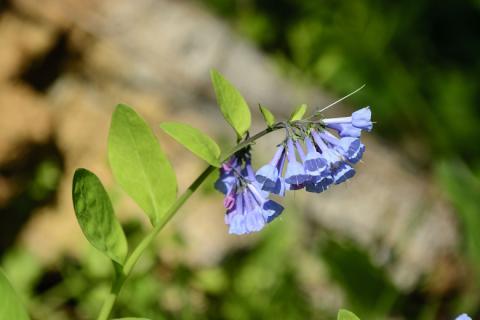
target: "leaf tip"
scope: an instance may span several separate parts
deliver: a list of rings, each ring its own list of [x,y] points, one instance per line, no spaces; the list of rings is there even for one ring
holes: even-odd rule
[[[302,104],[298,106],[292,113],[289,120],[291,122],[301,120],[305,114],[307,110],[307,106],[306,104]]]

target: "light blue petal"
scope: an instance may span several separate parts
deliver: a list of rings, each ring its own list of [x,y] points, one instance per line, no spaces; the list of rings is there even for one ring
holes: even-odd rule
[[[369,107],[365,107],[365,108],[360,109],[353,113],[352,114],[352,124],[353,126],[364,130],[371,131],[373,125],[371,121],[371,111]]]
[[[285,182],[289,184],[293,184],[300,185],[309,180],[309,177],[305,172],[303,167],[299,162],[295,161],[289,161],[286,171],[285,176]]]
[[[256,176],[256,180],[262,190],[266,190],[274,188],[279,175],[278,170],[276,167],[270,164],[267,164],[262,167],[257,171]]]
[[[351,178],[355,175],[355,171],[352,166],[344,162],[341,162],[337,167],[333,168],[332,169],[332,173],[334,180],[335,184],[339,184]]]
[[[349,123],[345,124],[335,124],[327,125],[327,127],[333,129],[337,131],[341,137],[355,137],[359,138],[361,135],[361,128],[358,128]]]

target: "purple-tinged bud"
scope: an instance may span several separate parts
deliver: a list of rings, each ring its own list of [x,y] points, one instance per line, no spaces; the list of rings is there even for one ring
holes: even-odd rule
[[[229,193],[233,186],[237,183],[237,179],[234,174],[232,170],[240,170],[239,162],[237,156],[232,156],[228,161],[224,163],[220,169],[220,175],[215,183],[214,187],[220,192],[226,195],[228,193]]]
[[[222,172],[220,176],[217,180],[214,185],[215,189],[224,194],[227,194],[235,184],[237,180],[237,178],[232,174],[222,174]]]
[[[238,167],[239,166],[238,162],[238,158],[236,156],[232,156],[228,161],[223,164],[221,169],[226,173],[230,173],[230,171]]]
[[[233,208],[235,204],[236,194],[236,187],[235,187],[230,190],[230,191],[226,196],[224,199],[224,207],[229,210]]]

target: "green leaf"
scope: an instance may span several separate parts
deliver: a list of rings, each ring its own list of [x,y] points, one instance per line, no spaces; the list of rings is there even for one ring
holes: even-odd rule
[[[295,109],[291,115],[289,121],[291,122],[299,120],[301,120],[305,114],[307,110],[307,106],[306,104],[302,104]]]
[[[251,117],[249,108],[246,102],[238,90],[219,73],[215,70],[211,70],[211,79],[216,95],[218,103],[226,121],[231,125],[236,132],[238,137],[241,138],[247,132],[250,127],[251,121]]]
[[[213,166],[220,167],[219,158],[221,151],[217,143],[208,136],[199,130],[186,124],[171,122],[163,122],[160,126],[164,131],[193,153]]]
[[[151,319],[145,318],[129,317],[125,317],[127,318],[116,318],[113,320],[149,320]]]
[[[0,268],[0,319],[28,320],[29,318],[25,308],[20,301],[19,298],[8,280]]]
[[[344,309],[340,309],[338,313],[337,320],[360,320],[355,314],[349,311]]]
[[[85,169],[77,169],[74,175],[72,193],[74,207],[77,219],[84,234],[88,241],[96,248],[105,254],[110,258],[120,264],[124,263],[128,250],[128,246],[125,235],[121,226],[115,216],[113,208],[110,199],[101,182],[97,176],[91,172]]]
[[[156,225],[164,219],[166,212],[174,202],[176,198],[177,186],[175,175],[171,165],[152,131],[141,117],[130,107],[120,104],[116,109],[113,115],[109,136],[108,151],[109,160],[114,176],[120,185],[148,215],[152,224]]]
[[[272,127],[275,123],[275,117],[266,107],[259,105],[259,108],[268,127]]]

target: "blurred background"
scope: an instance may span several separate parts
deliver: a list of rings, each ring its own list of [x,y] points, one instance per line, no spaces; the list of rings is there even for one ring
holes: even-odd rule
[[[132,247],[150,227],[137,206],[115,184],[107,164],[106,144],[111,112],[119,101],[132,105],[153,127],[174,165],[182,192],[205,165],[157,129],[160,121],[173,120],[186,122],[213,135],[222,146],[230,146],[235,137],[218,112],[209,79],[209,68],[217,68],[238,87],[252,107],[255,131],[263,128],[257,108],[258,102],[269,107],[280,118],[286,117],[297,104],[308,103],[311,110],[324,106],[366,83],[366,88],[326,114],[338,117],[370,104],[376,122],[373,133],[365,135],[366,154],[355,178],[322,194],[293,193],[284,200],[285,214],[260,233],[243,237],[228,236],[223,220],[222,196],[212,189],[213,176],[173,220],[138,265],[122,293],[114,316],[142,316],[155,319],[334,319],[338,308],[347,307],[364,319],[451,319],[463,311],[480,320],[480,4],[478,0],[357,1],[261,0],[83,0],[0,0],[0,243],[0,264],[27,306],[33,319],[94,319],[111,283],[111,264],[85,241],[76,222],[71,202],[71,178],[76,167],[85,167],[96,173],[107,187]],[[259,141],[254,148],[256,167],[269,160],[280,137],[274,134]]]

